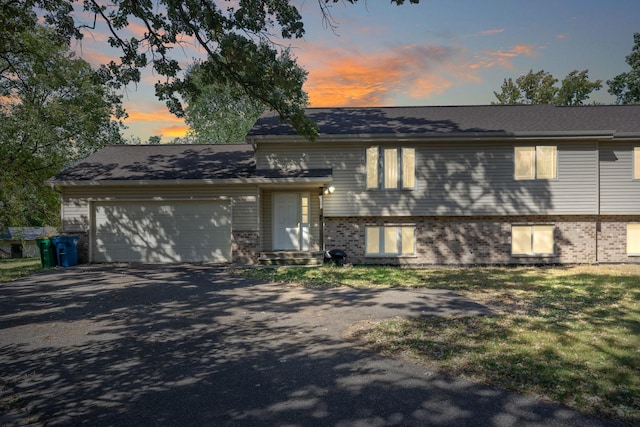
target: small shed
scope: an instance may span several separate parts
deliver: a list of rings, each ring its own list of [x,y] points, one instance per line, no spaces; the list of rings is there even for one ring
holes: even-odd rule
[[[0,231],[0,258],[16,258],[39,257],[39,251],[35,240],[40,236],[48,236],[56,233],[55,229],[47,227],[9,227]]]

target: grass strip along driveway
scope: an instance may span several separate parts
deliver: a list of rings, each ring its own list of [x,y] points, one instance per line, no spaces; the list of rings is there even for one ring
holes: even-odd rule
[[[39,258],[18,258],[14,259],[0,259],[0,283],[14,280],[18,278],[26,276],[42,270],[41,263]]]
[[[602,416],[631,425],[640,425],[640,265],[610,266],[446,268],[404,269],[389,267],[325,267],[313,269],[289,268],[243,270],[243,275],[266,280],[300,284],[315,287],[400,287],[450,289],[491,308],[499,315],[487,317],[433,317],[363,322],[350,328],[349,334],[384,354],[407,358],[431,368],[512,390],[533,394],[591,414]]]

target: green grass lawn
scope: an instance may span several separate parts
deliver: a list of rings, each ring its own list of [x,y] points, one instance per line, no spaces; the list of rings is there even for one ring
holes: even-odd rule
[[[539,396],[585,412],[607,417],[632,425],[640,425],[640,265],[609,266],[447,268],[405,269],[388,267],[292,268],[243,270],[241,274],[252,277],[316,287],[350,286],[355,287],[405,287],[450,289],[489,306],[496,312],[496,316],[480,317],[438,317],[415,319],[393,319],[376,322],[364,322],[350,328],[349,334],[384,354],[411,359],[430,368],[447,372],[473,380]]]
[[[18,278],[26,276],[42,270],[40,258],[17,258],[15,259],[0,259],[0,283],[14,280]]]

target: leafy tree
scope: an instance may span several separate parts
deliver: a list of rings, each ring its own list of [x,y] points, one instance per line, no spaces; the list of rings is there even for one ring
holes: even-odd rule
[[[74,57],[65,42],[52,31],[39,25],[12,35],[10,40],[4,40],[0,57],[0,172],[0,226],[15,225],[55,225],[59,220],[59,197],[44,185],[44,181],[56,173],[65,165],[87,155],[108,143],[118,143],[121,139],[119,118],[124,116],[119,97],[114,95],[108,83],[108,74],[102,70],[94,71],[86,61]]]
[[[531,69],[528,74],[518,77],[516,81],[517,84],[521,89],[526,104],[552,104],[557,90],[554,86],[557,81],[551,74],[541,70],[535,73]]]
[[[288,121],[300,134],[313,138],[316,134],[316,126],[303,115],[308,98],[302,89],[304,71],[297,65],[295,60],[282,54],[286,50],[276,38],[290,39],[303,37],[304,31],[302,18],[296,7],[288,0],[241,0],[234,2],[207,0],[114,0],[107,2],[96,0],[83,0],[84,12],[95,20],[105,21],[110,31],[109,44],[120,49],[122,53],[119,61],[111,61],[106,67],[121,84],[140,81],[140,68],[151,65],[157,75],[164,76],[164,81],[156,83],[156,92],[159,98],[165,101],[171,111],[178,115],[184,114],[177,95],[189,89],[180,75],[181,68],[178,60],[172,55],[174,47],[179,47],[185,39],[191,40],[207,54],[206,84],[235,85],[247,95],[279,113],[281,119]],[[46,24],[56,29],[57,33],[66,40],[81,38],[88,25],[77,22],[72,13],[76,0],[3,0],[3,13],[13,25],[24,29],[37,23],[36,10],[43,14]],[[126,28],[133,23],[142,25],[144,32],[138,36],[125,36]],[[324,17],[329,13],[328,6],[341,0],[317,0]],[[1,40],[11,32],[11,26],[1,26]],[[390,0],[400,6],[405,0]],[[358,0],[345,0],[355,4]],[[410,0],[411,4],[420,0]]]
[[[555,102],[554,103],[558,105],[567,105],[572,106],[581,105],[588,99],[591,92],[601,89],[603,81],[599,80],[592,82],[588,80],[588,70],[584,70],[580,72],[574,70],[567,75],[562,81],[561,86],[556,94]]]
[[[554,85],[559,81],[549,73],[542,70],[535,73],[531,70],[526,74],[518,77],[515,82],[510,78],[503,81],[500,93],[493,91],[498,101],[491,103],[500,105],[509,104],[513,105],[522,104],[543,104],[566,105],[582,105],[592,92],[602,87],[601,80],[591,82],[588,78],[588,70],[580,71],[574,70],[563,79],[559,88]]]
[[[634,45],[631,54],[626,57],[626,63],[631,67],[631,71],[617,75],[612,79],[606,82],[609,87],[608,92],[616,97],[616,103],[621,104],[635,104],[640,103],[640,33],[634,33]]]
[[[509,79],[504,79],[501,90],[500,94],[494,91],[494,94],[498,100],[498,102],[492,104],[510,105],[523,103],[522,100],[522,93],[520,89],[517,84],[513,82],[512,78],[507,78]]]
[[[206,76],[207,67],[197,63],[188,70],[186,81],[199,91],[186,91],[184,95],[187,105],[185,112],[185,121],[190,127],[189,135],[198,143],[230,143],[243,142],[250,128],[266,107],[263,103],[249,97],[236,85],[229,83],[225,85],[206,83],[212,81]]]

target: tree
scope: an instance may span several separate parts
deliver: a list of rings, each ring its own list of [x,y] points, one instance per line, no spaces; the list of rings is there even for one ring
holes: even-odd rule
[[[631,71],[617,75],[612,79],[606,82],[609,87],[608,92],[616,97],[616,104],[635,104],[640,103],[640,33],[634,33],[634,46],[630,55],[626,56],[626,63],[631,67]]]
[[[3,51],[0,57],[0,183],[0,226],[15,225],[55,225],[59,220],[59,197],[43,183],[66,165],[109,143],[121,142],[119,118],[124,115],[119,98],[110,90],[108,73],[101,70],[93,70],[86,61],[74,57],[63,40],[59,39],[52,30],[38,26],[13,35],[9,41],[3,40]]]
[[[511,78],[503,80],[500,93],[493,91],[498,101],[491,104],[505,105],[531,104],[578,105],[582,105],[592,92],[602,87],[602,80],[591,82],[588,78],[588,70],[580,71],[574,70],[563,79],[559,88],[554,85],[559,81],[549,73],[542,70],[535,73],[531,70],[525,75],[519,76],[514,83]]]
[[[264,104],[249,97],[236,85],[229,83],[225,85],[206,83],[212,81],[205,75],[207,68],[196,62],[188,71],[186,81],[200,90],[196,91],[186,91],[184,95],[187,105],[185,112],[185,121],[190,127],[189,135],[198,143],[230,143],[243,142],[249,130],[265,108]]]
[[[580,72],[574,70],[567,75],[562,81],[561,86],[556,95],[555,104],[560,105],[565,105],[574,106],[581,105],[588,99],[591,92],[601,89],[603,81],[599,80],[592,82],[588,80],[588,70],[584,70]]]
[[[287,121],[301,134],[313,139],[317,127],[304,116],[307,97],[302,88],[300,76],[304,72],[292,58],[283,57],[284,48],[275,35],[283,39],[300,38],[304,33],[302,18],[297,9],[289,0],[242,0],[235,2],[208,0],[157,0],[153,1],[115,0],[104,2],[97,0],[84,0],[83,7],[94,23],[99,19],[106,23],[110,31],[109,44],[120,49],[122,53],[119,62],[111,61],[106,67],[121,84],[140,81],[140,68],[151,65],[156,73],[165,80],[156,84],[156,92],[159,98],[165,101],[171,111],[178,115],[184,114],[177,95],[189,89],[180,75],[181,68],[177,59],[172,56],[173,48],[178,47],[186,40],[191,40],[207,54],[208,62],[207,84],[225,85],[233,83],[247,95],[279,113],[280,118]],[[23,28],[35,26],[37,19],[36,10],[44,16],[45,22],[56,30],[59,35],[68,41],[73,38],[80,39],[93,25],[88,26],[76,21],[72,12],[77,2],[73,0],[3,0],[2,14],[9,17],[12,25]],[[133,37],[124,35],[127,28],[133,23],[142,25],[143,34]],[[317,0],[322,12],[326,18],[329,5],[341,0]],[[0,40],[10,36],[11,26],[2,25]],[[405,0],[390,0],[400,6]],[[355,4],[358,0],[345,0]],[[410,0],[411,4],[420,0]]]
[[[517,84],[513,82],[512,78],[507,78],[509,79],[504,79],[501,90],[500,94],[494,91],[494,94],[498,100],[498,102],[493,104],[507,105],[522,104],[522,93]]]

